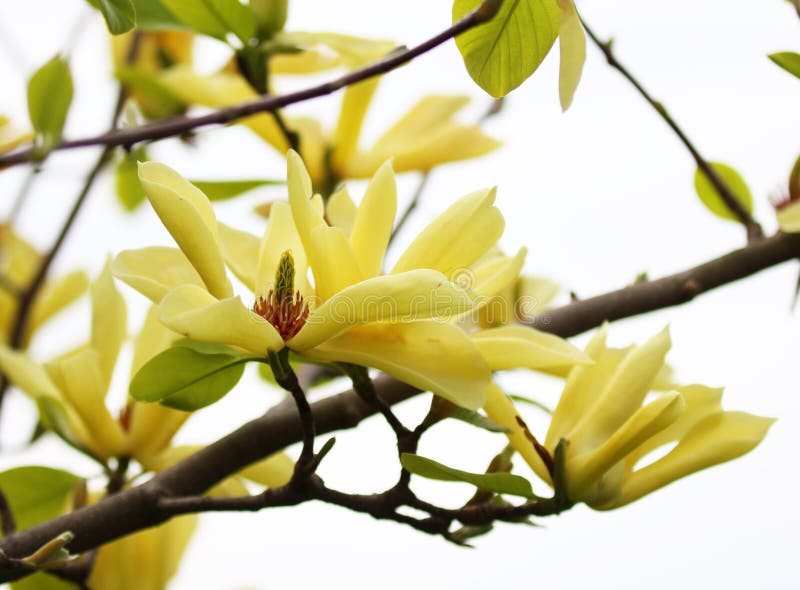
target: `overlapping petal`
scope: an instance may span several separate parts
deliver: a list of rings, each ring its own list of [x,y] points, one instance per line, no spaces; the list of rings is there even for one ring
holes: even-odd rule
[[[203,280],[184,254],[179,249],[167,247],[156,246],[133,250],[124,250],[117,255],[110,265],[110,269],[114,277],[121,280],[155,303],[159,303],[169,291],[181,285],[194,285],[200,287],[205,287]]]

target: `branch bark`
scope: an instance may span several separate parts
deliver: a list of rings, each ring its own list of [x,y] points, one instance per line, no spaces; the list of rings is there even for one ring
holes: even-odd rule
[[[122,491],[95,504],[0,539],[0,549],[8,556],[27,555],[62,532],[71,531],[76,536],[69,548],[75,552],[86,551],[120,537],[163,522],[170,517],[169,511],[158,507],[164,499],[201,494],[220,481],[244,467],[303,439],[303,430],[295,407],[280,403],[263,416],[244,425],[230,434],[139,486]],[[800,234],[779,234],[755,243],[688,270],[653,281],[641,282],[607,294],[569,304],[537,317],[532,324],[537,328],[566,337],[594,328],[606,320],[620,319],[686,302],[700,294],[800,256]],[[314,403],[311,407],[318,435],[354,427],[376,412],[376,408],[362,400],[352,389]],[[393,406],[420,393],[415,388],[385,376],[375,379],[375,386],[386,403]],[[0,583],[20,578],[29,573],[0,562]]]

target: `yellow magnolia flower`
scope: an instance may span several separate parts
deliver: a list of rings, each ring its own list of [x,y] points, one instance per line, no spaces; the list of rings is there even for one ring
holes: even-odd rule
[[[138,104],[145,117],[155,119],[173,115],[183,110],[184,105],[175,94],[171,93],[169,88],[160,83],[158,77],[160,73],[172,67],[191,63],[193,58],[193,49],[194,34],[187,31],[133,31],[122,35],[112,36],[112,56],[115,74],[130,90],[130,95]],[[128,64],[128,59],[134,35],[140,36],[134,60]]]
[[[377,78],[348,87],[344,92],[339,118],[333,133],[326,133],[318,121],[307,117],[286,118],[288,127],[299,135],[300,151],[315,188],[328,192],[343,178],[370,178],[388,157],[394,157],[394,171],[427,170],[439,164],[480,156],[497,148],[500,144],[482,133],[476,126],[459,124],[454,117],[470,100],[463,96],[427,96],[421,100],[366,150],[359,147],[359,137],[369,106],[379,82]],[[355,68],[379,59],[397,46],[393,42],[371,40],[329,33],[303,33],[281,32],[276,37],[276,43],[303,48],[300,54],[275,56],[269,61],[272,74],[308,73],[340,66]],[[214,108],[221,108],[253,100],[258,94],[238,72],[230,68],[210,76],[200,75],[189,66],[171,68],[160,76],[160,82],[186,104],[198,104]],[[279,152],[284,153],[290,146],[271,114],[259,114],[247,118],[242,121]]]
[[[777,220],[781,231],[788,233],[796,233],[800,232],[800,200],[790,200],[779,205],[776,212]]]
[[[138,461],[146,470],[161,471],[200,447],[169,447],[172,438],[191,414],[153,404],[137,403],[131,399],[115,418],[106,406],[106,398],[117,359],[126,337],[127,310],[124,301],[116,289],[108,265],[91,287],[92,319],[90,343],[43,365],[36,364],[25,354],[0,345],[0,368],[13,383],[36,400],[45,423],[75,447],[87,451],[100,460],[116,457],[129,457]],[[151,309],[134,344],[132,371],[136,372],[149,360],[172,344],[180,336],[168,330],[158,321],[156,310]],[[281,453],[266,459],[241,475],[264,485],[278,485],[287,481],[291,475],[291,461]],[[237,486],[235,492],[245,489],[239,484],[228,481],[228,487]]]
[[[18,129],[13,124],[6,116],[0,114],[0,154],[8,152],[21,145],[32,141],[34,137],[34,132],[25,132]]]
[[[459,200],[432,223],[412,242],[388,275],[381,272],[394,218],[396,206],[396,182],[389,162],[380,168],[369,184],[348,231],[326,222],[319,196],[312,197],[311,180],[298,154],[288,153],[288,202],[273,205],[267,230],[261,239],[217,223],[210,203],[202,192],[164,165],[150,162],[140,165],[140,180],[154,208],[181,249],[153,248],[121,253],[113,263],[114,275],[160,304],[160,318],[169,328],[197,340],[229,344],[260,355],[286,347],[309,359],[350,362],[380,369],[401,380],[472,409],[482,406],[491,371],[469,335],[448,320],[476,309],[495,287],[515,279],[524,258],[524,251],[500,264],[468,290],[447,279],[482,257],[498,240],[505,225],[501,214],[493,205],[495,190],[479,190]],[[224,264],[256,295],[252,309],[234,294]],[[294,274],[288,283],[280,278]],[[313,272],[313,286],[307,274]]]
[[[607,347],[605,326],[592,339],[584,351],[595,361],[593,365],[577,366],[570,371],[563,393],[553,415],[544,445],[552,457],[560,440],[566,439],[565,472],[567,495],[572,502],[583,502],[596,509],[612,509],[631,502],[686,475],[743,455],[759,445],[774,420],[740,412],[723,411],[721,407],[722,390],[698,385],[683,386],[644,402],[664,364],[664,359],[671,343],[666,329],[643,345],[620,349]],[[552,483],[549,471],[520,423],[513,404],[497,386],[490,386],[486,408],[489,417],[510,429],[509,438],[513,446],[544,481]],[[676,446],[662,457],[643,467],[637,467],[641,460],[661,447],[676,442]]]
[[[22,292],[29,286],[37,271],[41,260],[39,253],[8,226],[0,224],[0,276],[5,284],[5,288],[0,288],[0,342],[8,342],[15,322],[18,308],[18,295],[12,291]],[[88,279],[83,271],[73,271],[55,280],[48,280],[42,286],[32,304],[19,347],[25,348],[36,330],[80,297],[88,286]]]

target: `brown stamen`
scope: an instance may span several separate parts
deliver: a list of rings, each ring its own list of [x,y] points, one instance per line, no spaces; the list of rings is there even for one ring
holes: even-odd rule
[[[258,297],[253,307],[253,311],[274,326],[284,340],[287,341],[297,334],[304,325],[309,314],[309,308],[300,292],[296,292],[293,297],[286,293],[279,299],[277,293],[271,288],[266,298]]]

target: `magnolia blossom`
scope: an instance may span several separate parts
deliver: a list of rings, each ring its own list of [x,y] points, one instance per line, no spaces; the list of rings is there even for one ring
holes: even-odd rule
[[[624,349],[609,348],[606,344],[606,327],[594,336],[584,351],[594,360],[594,364],[574,367],[570,372],[544,441],[544,448],[553,456],[561,439],[566,443],[565,472],[567,495],[572,502],[583,502],[597,509],[612,509],[628,503],[693,472],[739,457],[759,445],[774,420],[740,412],[723,411],[721,407],[722,390],[699,385],[688,385],[658,394],[650,401],[646,399],[664,366],[664,358],[671,345],[668,332],[664,330],[645,344]],[[491,386],[485,410],[492,419],[508,428],[510,442],[536,473],[545,481],[552,484],[551,475],[525,429],[511,400],[497,386]],[[662,446],[678,442],[665,456],[639,468],[640,461]]]

